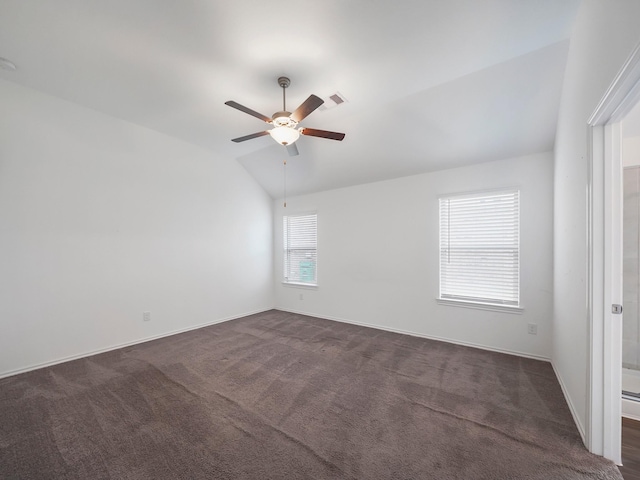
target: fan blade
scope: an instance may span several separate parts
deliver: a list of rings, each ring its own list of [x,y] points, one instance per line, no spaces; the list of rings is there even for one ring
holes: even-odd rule
[[[269,133],[268,131],[261,131],[263,132],[259,132],[241,137],[236,138],[231,140],[237,143],[242,142],[248,140],[266,135],[270,134]]]
[[[249,114],[266,122],[267,123],[271,123],[272,119],[264,115],[246,107],[234,101],[228,101],[224,103],[231,107],[239,110],[245,113]]]
[[[342,141],[346,135],[344,133],[340,133],[327,131],[308,128],[303,128],[299,131],[304,135],[312,136]]]
[[[297,122],[301,121],[325,102],[323,100],[315,95],[311,95],[291,114],[290,118]]]
[[[291,144],[289,144],[285,146],[288,152],[289,156],[295,156],[299,155],[299,152],[297,147],[295,143]]]

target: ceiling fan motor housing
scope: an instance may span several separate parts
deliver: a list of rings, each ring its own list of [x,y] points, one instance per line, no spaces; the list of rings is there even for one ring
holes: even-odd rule
[[[298,122],[290,118],[291,112],[285,111],[280,111],[273,114],[272,119],[272,124],[275,126],[283,126],[293,128],[297,126]]]

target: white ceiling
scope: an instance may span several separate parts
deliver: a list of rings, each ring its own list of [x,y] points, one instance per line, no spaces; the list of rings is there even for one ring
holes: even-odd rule
[[[283,194],[283,160],[287,160],[287,188],[289,196],[485,161],[509,158],[552,149],[570,33],[580,0],[340,0],[275,2],[252,0],[219,1],[207,0],[0,0],[0,56],[17,64],[17,71],[0,70],[0,78],[22,84],[187,141],[239,161],[275,199]],[[269,116],[282,107],[282,94],[276,79],[283,74],[293,81],[287,92],[287,107],[291,111],[312,93],[325,98],[339,91],[349,102],[337,107],[313,112],[301,125],[346,133],[344,142],[303,136],[298,142],[300,155],[292,158],[268,136],[235,145],[230,139],[266,129],[264,122],[224,105],[230,99]]]

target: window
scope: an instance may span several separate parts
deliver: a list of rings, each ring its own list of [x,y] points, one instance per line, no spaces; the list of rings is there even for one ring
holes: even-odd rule
[[[519,307],[519,190],[510,190],[440,198],[440,299],[485,304]]]
[[[283,220],[284,272],[284,282],[289,283],[308,285],[317,285],[317,214],[308,214],[306,215],[284,216]]]

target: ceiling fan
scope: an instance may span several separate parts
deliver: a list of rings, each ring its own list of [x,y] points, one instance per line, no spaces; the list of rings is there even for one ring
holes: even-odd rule
[[[300,134],[310,136],[325,138],[340,141],[344,139],[346,134],[303,127],[297,128],[299,123],[311,113],[324,103],[324,100],[312,94],[292,113],[286,110],[286,96],[285,92],[290,84],[290,79],[286,77],[278,77],[278,84],[283,90],[283,110],[275,113],[271,118],[246,107],[234,101],[228,101],[224,103],[229,106],[251,115],[265,122],[274,126],[274,128],[241,137],[232,139],[232,141],[237,143],[270,134],[275,141],[286,147],[290,156],[298,155],[298,150],[295,142],[299,138]]]

